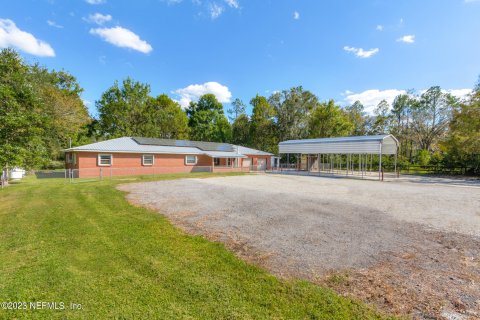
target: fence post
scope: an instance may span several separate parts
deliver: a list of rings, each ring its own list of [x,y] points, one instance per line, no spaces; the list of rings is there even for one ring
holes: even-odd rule
[[[100,180],[102,180],[103,168],[100,168],[99,175],[100,173]]]

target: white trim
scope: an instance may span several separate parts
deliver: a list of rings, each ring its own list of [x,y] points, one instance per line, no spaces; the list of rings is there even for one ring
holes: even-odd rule
[[[152,154],[142,154],[142,166],[153,166],[155,162],[155,156]],[[152,163],[150,164],[145,164],[145,156],[151,156],[152,158]]]
[[[97,161],[97,165],[100,166],[112,166],[113,164],[113,154],[98,154]],[[101,164],[101,159],[100,161],[101,156],[109,156],[110,158],[110,164]]]
[[[198,157],[195,155],[186,155],[185,158],[185,165],[190,166],[196,165],[198,161]],[[188,162],[187,158],[190,157],[195,157],[195,162],[193,163],[188,163]]]

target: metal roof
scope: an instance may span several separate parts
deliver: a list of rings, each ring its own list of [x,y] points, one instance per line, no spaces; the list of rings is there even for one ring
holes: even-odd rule
[[[267,155],[272,155],[274,154],[263,151],[246,147],[240,146],[236,146],[238,151],[238,153],[246,155],[264,155],[269,156]]]
[[[77,147],[64,150],[67,151],[74,151],[97,152],[141,153],[169,153],[192,154],[203,154],[203,151],[194,147],[175,147],[169,146],[147,145],[140,145],[130,137],[123,137],[121,138],[113,139]]]
[[[398,149],[398,140],[392,135],[375,135],[373,136],[364,136],[346,137],[328,138],[314,139],[294,140],[284,141],[279,144],[279,153],[283,154],[287,153],[298,154],[379,154],[380,152],[383,154],[396,154]]]
[[[210,151],[205,151],[204,155],[205,154],[213,158],[246,158],[246,156],[242,154],[232,152],[228,152]]]
[[[143,145],[167,146],[178,147],[194,147],[204,151],[216,151],[231,152],[235,150],[232,145],[225,143],[208,142],[196,141],[183,140],[163,139],[153,138],[133,137],[132,139],[136,141],[138,144]]]
[[[99,142],[77,147],[69,148],[64,151],[103,152],[130,153],[172,154],[207,155],[211,157],[228,158],[241,158],[245,155],[272,155],[259,150],[223,143],[201,142],[196,141],[163,139],[128,137],[123,137]]]
[[[327,143],[350,142],[359,142],[374,141],[378,141],[378,142],[382,141],[387,137],[392,135],[372,135],[370,136],[352,136],[344,137],[324,138],[310,139],[294,140],[290,140],[284,141],[279,143],[279,145],[286,144],[294,144],[315,143]]]

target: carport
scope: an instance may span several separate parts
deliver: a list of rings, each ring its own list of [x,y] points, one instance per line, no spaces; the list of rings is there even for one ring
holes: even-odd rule
[[[361,176],[362,178],[374,175],[378,171],[378,179],[383,181],[383,170],[382,161],[384,156],[393,156],[393,164],[395,176],[397,176],[397,156],[399,144],[397,139],[392,135],[376,135],[372,136],[361,136],[329,138],[294,140],[290,140],[279,143],[279,152],[287,162],[280,165],[280,170],[285,170],[311,173],[311,172],[335,174],[350,176]],[[295,163],[291,163],[291,158],[295,158]]]

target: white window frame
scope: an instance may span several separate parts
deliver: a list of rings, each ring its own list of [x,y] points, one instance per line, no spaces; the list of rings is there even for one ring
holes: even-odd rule
[[[155,162],[155,156],[152,154],[143,154],[142,157],[142,165],[145,166],[153,166]],[[145,161],[145,157],[151,157],[152,159],[151,163],[147,163],[146,165]]]
[[[189,165],[191,166],[196,165],[198,161],[198,157],[195,155],[186,155],[185,158],[185,165],[189,166]],[[188,157],[193,157],[195,158],[195,162],[193,163],[189,163],[188,161]]]
[[[113,155],[111,154],[98,154],[98,156],[97,160],[98,166],[112,166],[113,164]],[[104,156],[109,156],[110,158],[110,164],[102,164],[101,161],[101,157]]]
[[[233,165],[234,161],[235,160],[231,158],[227,158],[226,165],[227,167],[231,167]]]

